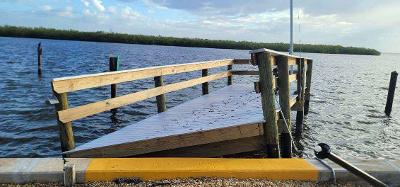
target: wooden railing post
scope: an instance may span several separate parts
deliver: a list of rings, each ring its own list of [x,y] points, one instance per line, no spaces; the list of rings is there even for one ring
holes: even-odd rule
[[[156,96],[157,105],[158,113],[159,113],[163,112],[167,110],[166,105],[166,98],[165,94],[161,94],[161,95]],[[163,76],[156,76],[155,78],[154,76],[155,86],[155,87],[159,87],[164,85],[163,80]]]
[[[297,58],[298,70],[297,78],[298,88],[298,92],[297,103],[298,101],[300,107],[298,109],[296,115],[296,134],[300,136],[303,130],[304,113],[305,93],[305,78],[306,70],[305,61],[306,59],[299,58],[298,60]]]
[[[275,93],[273,85],[274,78],[273,73],[272,66],[272,62],[275,58],[268,53],[264,52],[253,54],[254,59],[259,69],[259,86],[261,94],[263,114],[265,122],[263,125],[265,142],[266,144],[266,150],[269,158],[279,158],[280,156],[279,144],[278,135],[278,129],[276,116],[275,99]]]
[[[205,95],[209,93],[209,84],[208,82],[204,82],[203,84],[202,82],[202,94]],[[204,77],[208,76],[208,69],[202,69],[202,77]]]
[[[72,124],[71,122],[65,123],[64,123],[59,120],[58,111],[68,109],[69,105],[68,102],[67,93],[63,93],[59,94],[54,92],[54,94],[58,100],[59,102],[54,106],[56,106],[57,122],[59,126],[60,137],[61,147],[62,152],[68,151],[74,149],[75,147],[74,134],[73,136]]]
[[[230,75],[229,77],[228,75],[227,85],[232,85],[232,75]],[[227,68],[228,71],[231,71],[232,69],[232,65],[228,65]]]
[[[289,58],[284,56],[281,56],[277,58],[278,75],[279,99],[280,107],[285,119],[286,119],[286,123],[288,126],[288,132],[285,132],[281,134],[281,151],[282,157],[287,158],[291,158],[292,156],[292,142],[291,137],[289,133],[291,133],[291,118],[290,114],[291,110],[290,103],[290,93],[289,70]]]
[[[312,77],[312,67],[313,61],[309,59],[307,59],[307,63],[306,78],[305,98],[304,105],[304,114],[307,115],[308,115],[309,111],[309,107],[310,97],[311,96],[310,93]]]

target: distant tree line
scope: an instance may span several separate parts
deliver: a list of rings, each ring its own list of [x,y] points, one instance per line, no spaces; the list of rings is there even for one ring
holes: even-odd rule
[[[120,43],[137,44],[160,45],[173,46],[196,47],[218,48],[227,49],[240,49],[249,50],[261,48],[266,48],[281,51],[288,51],[289,44],[285,43],[263,43],[243,41],[219,40],[214,40],[194,38],[183,38],[159,36],[139,35],[126,34],[100,31],[96,32],[83,32],[75,30],[60,30],[56,29],[39,27],[37,28],[24,27],[10,26],[6,25],[4,26],[0,26],[0,36],[9,37],[16,37],[39,38],[49,39],[68,40],[90,41],[101,42],[111,42]],[[379,55],[380,55],[380,52],[374,49],[355,47],[345,47],[338,45],[326,45],[304,44],[295,44],[295,51],[303,52],[316,53],[341,54]]]

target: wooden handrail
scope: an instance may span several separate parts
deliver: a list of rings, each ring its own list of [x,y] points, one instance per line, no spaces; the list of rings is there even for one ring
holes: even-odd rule
[[[120,71],[93,74],[61,78],[57,78],[52,81],[53,90],[57,93],[64,93],[97,87],[131,81],[148,78],[165,75],[175,74],[194,71],[225,66],[232,65],[233,63],[233,59],[224,59],[222,60],[209,61],[203,62],[199,62],[183,64],[178,64],[163,66],[152,67],[136,69]]]

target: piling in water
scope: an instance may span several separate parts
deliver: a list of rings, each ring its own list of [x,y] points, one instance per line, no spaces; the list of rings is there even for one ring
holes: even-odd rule
[[[110,72],[115,71],[119,71],[119,57],[110,57],[109,60],[109,70]],[[115,84],[111,84],[111,98],[115,98],[117,94],[117,85]],[[114,109],[110,110],[114,113],[116,112],[116,109]]]
[[[202,94],[205,95],[209,93],[209,84],[208,82],[204,82],[203,84],[202,82]],[[202,69],[202,77],[204,77],[208,76],[208,69]]]
[[[42,51],[41,42],[39,42],[37,48],[37,53],[38,69],[38,75],[41,76],[42,74],[42,70],[41,66],[42,62]]]
[[[392,107],[396,85],[398,74],[396,71],[392,71],[394,72],[391,72],[391,76],[389,86],[388,92],[386,105],[385,110],[385,114],[388,116],[390,116],[392,109]]]
[[[305,93],[305,76],[306,70],[305,72],[306,65],[305,61],[307,60],[305,59],[298,59],[297,61],[298,65],[297,82],[298,90],[299,94],[298,92],[297,102],[301,103],[300,104],[300,107],[298,111],[297,109],[296,116],[296,135],[301,136],[303,130],[304,114]]]
[[[163,112],[167,110],[166,103],[166,98],[165,94],[161,94],[157,96],[156,97],[157,105],[158,113],[159,113]],[[155,86],[156,87],[160,87],[164,85],[163,76],[156,76],[155,78],[154,76]]]

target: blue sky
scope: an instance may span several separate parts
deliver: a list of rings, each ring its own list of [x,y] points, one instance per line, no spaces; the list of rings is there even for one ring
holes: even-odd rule
[[[289,0],[187,0],[0,0],[0,26],[5,24],[12,25],[36,27],[40,26],[64,29],[73,29],[87,31],[107,31],[137,34],[206,38],[215,39],[244,40],[262,42],[288,42],[289,30]],[[348,0],[323,1],[319,0],[295,0],[295,43],[336,44],[347,46],[358,46],[374,48],[384,52],[400,52],[400,0],[387,0],[383,1],[373,0],[354,1]]]

